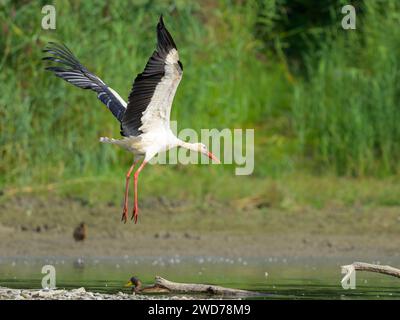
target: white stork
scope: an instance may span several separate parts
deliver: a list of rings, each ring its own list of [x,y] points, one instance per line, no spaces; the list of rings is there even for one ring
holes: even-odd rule
[[[82,89],[90,89],[96,92],[97,96],[120,122],[122,139],[115,139],[104,137],[99,138],[101,142],[115,144],[134,154],[134,160],[126,175],[125,195],[122,219],[126,224],[128,213],[128,198],[129,180],[134,167],[139,161],[144,160],[134,174],[134,207],[132,216],[137,224],[138,212],[138,196],[137,187],[139,174],[143,168],[157,153],[169,150],[174,147],[181,147],[204,154],[219,164],[219,160],[201,143],[188,143],[177,138],[170,129],[170,118],[171,106],[178,86],[182,77],[183,67],[179,59],[177,48],[170,34],[165,26],[161,14],[157,27],[157,47],[148,61],[143,72],[136,76],[127,103],[122,99],[118,93],[108,86],[98,77],[84,67],[66,46],[50,42],[44,50],[49,56],[42,58],[59,64],[50,66],[45,69],[51,71],[57,76]]]

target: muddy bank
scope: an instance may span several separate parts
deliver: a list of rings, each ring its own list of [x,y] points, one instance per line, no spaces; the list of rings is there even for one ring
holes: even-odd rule
[[[163,202],[141,208],[138,225],[129,220],[126,225],[120,222],[120,208],[109,204],[89,205],[77,199],[58,198],[22,197],[0,202],[0,256],[135,256],[166,256],[170,255],[193,256],[202,255],[209,256],[258,257],[281,256],[338,256],[356,258],[398,255],[398,233],[400,229],[399,214],[397,208],[376,208],[357,210],[338,208],[319,210],[303,210],[296,212],[266,208],[259,210],[236,211],[228,206],[216,203],[207,210],[185,206],[166,206]],[[87,239],[82,242],[75,242],[72,236],[74,228],[83,220],[88,226]]]
[[[189,256],[203,255],[210,256],[253,257],[286,256],[334,256],[363,257],[398,256],[398,242],[396,237],[342,236],[329,236],[296,234],[284,235],[239,235],[217,232],[192,232],[197,236],[193,238],[187,238],[186,233],[170,232],[158,237],[139,232],[128,234],[123,233],[112,237],[105,235],[92,235],[82,243],[76,243],[72,238],[70,233],[60,233],[54,234],[23,232],[16,232],[12,229],[3,227],[0,236],[0,250],[1,256],[123,256],[170,256],[174,255]]]

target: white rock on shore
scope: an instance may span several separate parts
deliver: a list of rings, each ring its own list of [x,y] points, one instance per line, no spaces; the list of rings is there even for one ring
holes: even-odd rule
[[[48,289],[13,289],[4,287],[0,287],[0,300],[142,300],[163,299],[167,300],[182,299],[193,299],[188,296],[175,296],[171,297],[167,296],[155,296],[131,294],[119,292],[116,294],[106,294],[86,291],[83,287],[71,290],[57,289],[50,290]]]

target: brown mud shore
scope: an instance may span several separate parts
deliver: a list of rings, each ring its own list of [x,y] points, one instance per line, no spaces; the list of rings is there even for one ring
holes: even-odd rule
[[[42,198],[29,196],[9,199],[0,203],[0,256],[125,256],[166,256],[170,255],[193,256],[199,255],[214,256],[268,257],[273,256],[284,256],[309,257],[314,256],[329,257],[336,256],[354,258],[386,256],[390,257],[399,256],[398,244],[399,214],[397,210],[375,208],[360,214],[351,210],[333,209],[326,209],[322,211],[304,210],[295,213],[282,210],[269,209],[265,212],[254,210],[235,212],[230,209],[216,206],[206,213],[192,208],[171,208],[164,205],[145,204],[140,212],[139,221],[136,225],[131,220],[126,224],[120,223],[120,208],[111,204],[89,205],[77,199],[57,198]],[[73,228],[84,220],[88,227],[88,237],[83,243],[74,241],[72,236]]]

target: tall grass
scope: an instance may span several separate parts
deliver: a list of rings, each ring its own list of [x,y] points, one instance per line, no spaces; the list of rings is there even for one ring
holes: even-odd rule
[[[357,30],[344,30],[340,28],[341,15],[337,18],[338,24],[326,31],[326,40],[318,51],[309,53],[306,58],[306,63],[309,81],[300,82],[295,87],[293,107],[293,120],[305,160],[309,161],[311,166],[320,170],[334,170],[337,174],[358,175],[368,174],[381,175],[396,173],[399,169],[400,145],[400,82],[400,29],[395,27],[400,21],[400,4],[395,1],[364,1],[364,16],[357,18]]]
[[[16,2],[3,0],[0,12],[0,128],[0,184],[42,183],[85,174],[101,174],[125,167],[120,164],[130,162],[130,156],[116,148],[97,143],[100,136],[119,137],[119,125],[92,92],[80,90],[44,71],[41,51],[49,40],[66,43],[85,65],[124,97],[128,96],[133,79],[143,68],[155,45],[155,25],[161,12],[178,46],[184,67],[184,77],[177,92],[172,117],[178,120],[178,128],[256,128],[256,175],[263,176],[308,168],[319,171],[334,171],[339,174],[390,174],[398,171],[400,131],[398,124],[400,118],[398,98],[400,34],[398,30],[400,6],[394,1],[380,2],[366,1],[362,17],[357,19],[357,31],[345,31],[340,28],[340,8],[332,7],[333,12],[338,13],[337,24],[319,28],[319,37],[324,40],[316,49],[310,48],[303,60],[307,73],[295,72],[280,46],[280,33],[273,33],[277,51],[263,41],[290,2],[265,0],[256,2],[228,1],[211,2],[149,1],[55,1],[57,12],[57,29],[53,31],[41,30],[41,9],[45,2],[35,1]],[[295,32],[306,32],[299,27]]]

